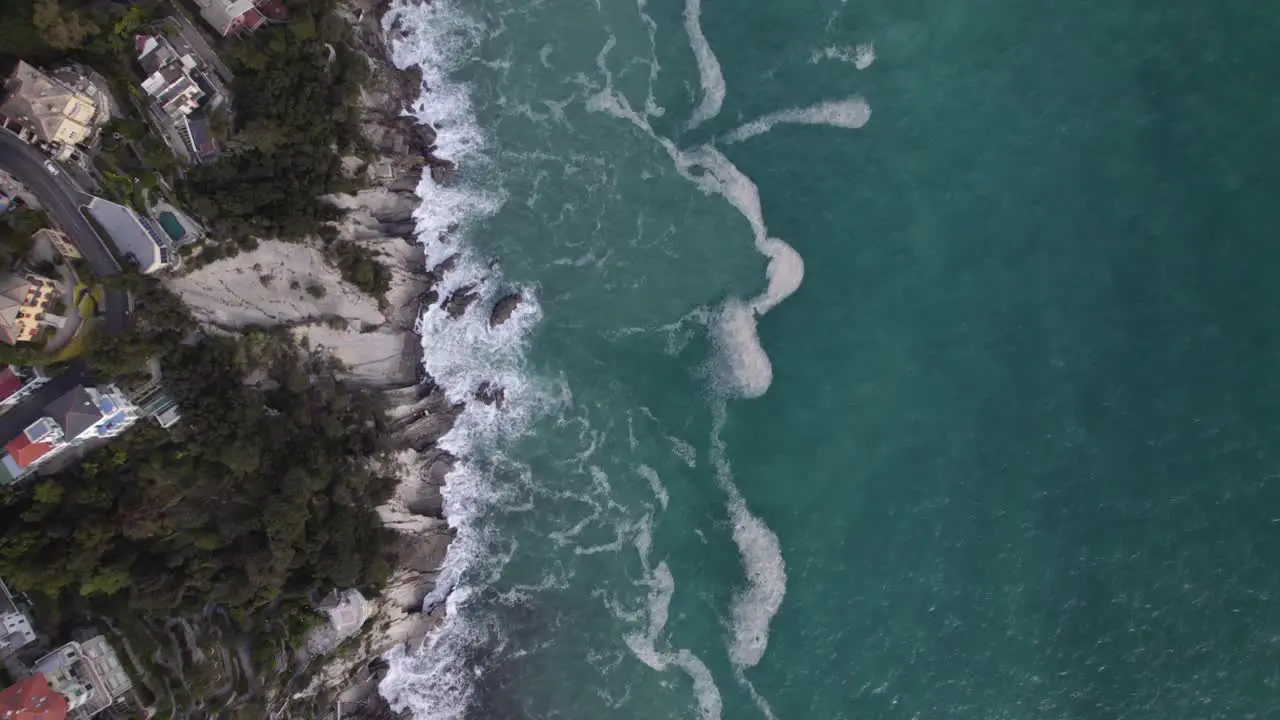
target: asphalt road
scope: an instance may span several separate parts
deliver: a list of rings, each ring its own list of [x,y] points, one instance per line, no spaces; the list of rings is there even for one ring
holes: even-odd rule
[[[113,253],[79,209],[92,199],[62,172],[55,176],[44,165],[48,158],[7,130],[0,129],[0,169],[10,174],[37,196],[55,226],[64,232],[81,253],[95,276],[102,277],[121,273],[121,268]],[[0,416],[0,443],[15,437],[30,424],[44,415],[44,406],[78,384],[91,384],[94,380],[89,366],[81,360],[72,361],[64,372],[53,378],[19,406]],[[128,323],[129,299],[126,292],[106,291],[103,316],[97,320],[111,335],[122,332]]]
[[[120,266],[111,250],[79,209],[92,199],[62,172],[55,176],[44,165],[48,158],[9,131],[0,130],[0,168],[11,175],[36,195],[56,226],[65,233],[81,253],[95,276],[103,277],[121,273]],[[124,292],[110,291],[105,296],[104,320],[107,331],[113,334],[121,332],[125,328],[128,318],[128,297]]]

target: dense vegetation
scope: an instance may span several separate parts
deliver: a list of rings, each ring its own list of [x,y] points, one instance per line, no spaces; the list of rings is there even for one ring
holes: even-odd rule
[[[374,257],[370,250],[351,241],[326,238],[325,255],[328,262],[339,270],[344,280],[351,283],[373,297],[381,299],[390,288],[392,274],[390,269]]]
[[[297,0],[289,5],[293,19],[285,28],[268,28],[231,45],[223,55],[236,78],[231,90],[236,99],[230,156],[192,171],[184,188],[196,212],[210,219],[217,234],[227,237],[297,237],[316,233],[323,222],[337,218],[337,210],[319,200],[322,195],[354,188],[343,176],[341,156],[354,150],[360,137],[355,100],[368,72],[363,57],[348,48],[349,28],[330,13],[332,0]]]
[[[33,247],[32,235],[40,229],[47,226],[44,216],[37,211],[25,209],[12,211],[0,218],[0,271],[6,272],[14,269]]]
[[[0,575],[22,589],[51,597],[125,594],[136,612],[164,614],[218,603],[242,617],[278,600],[301,609],[310,591],[380,583],[390,570],[382,550],[385,537],[372,508],[390,493],[392,481],[367,469],[384,433],[382,410],[373,396],[340,382],[325,362],[307,358],[283,337],[260,331],[240,340],[193,335],[194,324],[179,301],[158,285],[147,283],[138,297],[142,320],[129,335],[95,352],[94,360],[101,368],[125,375],[136,373],[146,358],[161,351],[166,385],[182,405],[183,421],[169,432],[148,421],[88,456],[79,465],[0,494]],[[245,385],[245,375],[256,371],[264,380],[258,386]]]

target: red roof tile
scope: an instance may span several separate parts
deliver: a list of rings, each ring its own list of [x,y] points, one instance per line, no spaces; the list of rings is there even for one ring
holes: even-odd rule
[[[24,468],[41,457],[52,449],[52,444],[45,442],[31,442],[25,433],[19,435],[8,443],[5,447],[19,468]]]
[[[68,705],[65,698],[51,689],[44,675],[37,673],[7,688],[0,692],[0,718],[7,720],[63,720],[67,717]]]
[[[9,397],[19,390],[24,384],[21,378],[16,375],[11,368],[6,367],[0,374],[0,401]]]

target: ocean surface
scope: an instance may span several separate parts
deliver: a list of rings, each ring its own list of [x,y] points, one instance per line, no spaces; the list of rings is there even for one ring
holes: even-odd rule
[[[490,331],[485,302],[456,322],[434,308],[422,315],[426,369],[459,401],[490,379],[506,389],[502,409],[473,402],[444,444],[463,459],[446,488],[447,513],[458,534],[431,605],[447,601],[448,621],[421,652],[395,654],[382,694],[420,718],[899,720],[1242,720],[1280,717],[1280,101],[1272,79],[1280,58],[1280,10],[1257,0],[972,0],[440,0],[396,6],[396,62],[422,66],[427,87],[416,113],[439,129],[440,155],[459,161],[462,181],[446,189],[424,181],[418,218],[430,265],[461,253],[444,291],[475,282],[487,301],[517,290],[526,299],[510,322]]]

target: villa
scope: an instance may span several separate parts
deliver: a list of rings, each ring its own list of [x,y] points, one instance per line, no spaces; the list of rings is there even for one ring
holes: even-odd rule
[[[49,75],[21,60],[4,85],[5,98],[0,107],[0,115],[11,121],[16,122],[52,148],[57,159],[66,161],[74,154],[76,145],[91,143],[99,125],[105,122],[105,113],[99,111],[99,101],[90,94],[96,92],[89,83],[78,83],[84,86],[83,91]]]
[[[41,327],[47,309],[57,293],[55,281],[33,272],[26,272],[22,274],[11,274],[0,276],[0,341],[10,345],[35,339]]]
[[[123,698],[133,686],[114,651],[100,634],[82,642],[69,642],[35,662],[33,676],[42,676],[53,691],[65,698],[68,711],[66,716],[78,720],[87,720]]]
[[[50,418],[42,417],[30,425],[20,434],[4,445],[5,452],[0,458],[0,484],[12,484],[55,456],[66,445],[62,428]]]
[[[76,386],[45,406],[42,416],[4,446],[4,453],[0,457],[0,484],[12,484],[71,448],[79,447],[90,441],[107,439],[120,435],[142,416],[142,412],[113,384],[101,388]]]
[[[266,17],[257,8],[252,0],[195,0],[202,18],[223,37],[228,37],[256,29],[266,23]]]
[[[89,440],[110,438],[119,435],[136,421],[140,414],[138,410],[117,387],[110,385],[102,389],[79,386],[72,389],[45,407],[46,416],[54,419],[61,428],[70,445],[79,445]]]
[[[180,55],[170,42],[162,35],[149,36],[141,35],[135,37],[135,47],[139,53],[138,61],[146,76],[142,84],[143,89],[166,115],[175,120],[186,117],[198,108],[206,92],[197,79],[199,75],[197,62],[192,55]]]
[[[170,266],[174,259],[172,243],[152,219],[139,214],[130,208],[96,196],[85,208],[91,217],[101,225],[120,254],[136,265],[140,273],[149,274]]]

